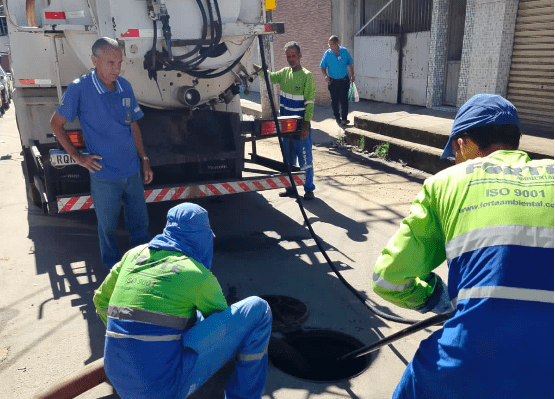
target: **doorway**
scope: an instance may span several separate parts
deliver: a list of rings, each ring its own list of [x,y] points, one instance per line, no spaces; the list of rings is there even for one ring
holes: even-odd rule
[[[448,31],[447,54],[445,80],[443,102],[445,105],[456,106],[458,85],[463,44],[466,9],[466,0],[452,0],[450,3],[448,25]]]

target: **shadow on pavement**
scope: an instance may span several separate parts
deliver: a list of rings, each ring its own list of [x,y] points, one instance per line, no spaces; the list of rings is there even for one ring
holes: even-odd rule
[[[384,322],[370,313],[362,304],[352,300],[352,296],[330,271],[329,265],[322,263],[318,248],[306,228],[274,207],[273,202],[258,193],[225,196],[214,199],[200,199],[193,201],[207,209],[215,236],[213,271],[229,300],[234,302],[252,295],[270,295],[275,294],[291,296],[306,303],[310,313],[307,325],[336,330],[342,330],[355,335],[363,342],[377,340],[374,328],[384,326]],[[38,210],[30,210],[28,215],[29,238],[33,240],[37,274],[49,274],[52,298],[41,304],[38,317],[44,317],[46,302],[70,295],[77,295],[70,304],[79,308],[81,315],[87,322],[91,357],[83,362],[87,364],[103,356],[105,326],[96,315],[92,299],[95,289],[100,285],[107,273],[100,261],[94,211],[80,211],[64,215],[45,216]],[[364,222],[357,222],[338,212],[321,200],[305,203],[306,209],[315,215],[311,221],[319,221],[343,228],[352,241],[366,242],[368,230]],[[285,376],[271,367],[266,393],[273,399],[273,392],[283,388],[303,389],[315,394],[326,392],[330,386],[340,387],[349,397],[356,398],[349,381],[326,383],[312,383]],[[233,364],[229,363],[190,398],[194,399],[223,397],[223,390],[233,370]],[[150,228],[151,236],[160,233],[165,225],[167,211],[178,202],[165,202],[149,205]],[[118,227],[118,240],[122,251],[129,249],[123,219]],[[332,244],[321,241],[325,250],[339,252]],[[337,269],[351,269],[350,265],[342,264]],[[116,392],[103,398],[118,398]],[[348,254],[340,254],[349,259]]]

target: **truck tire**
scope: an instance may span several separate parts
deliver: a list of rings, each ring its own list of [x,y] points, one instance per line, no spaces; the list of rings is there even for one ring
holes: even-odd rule
[[[8,110],[10,106],[9,101],[9,96],[6,90],[4,93],[3,91],[2,98],[3,102],[3,106],[2,106],[4,111]]]
[[[33,202],[33,204],[42,209],[42,203],[41,196],[39,191],[36,187],[34,183],[34,177],[37,173],[36,167],[33,163],[32,157],[28,149],[23,148],[24,162],[23,161],[24,176],[26,187],[27,195],[29,199]]]
[[[27,191],[28,197],[33,203],[35,205],[39,208],[42,209],[42,204],[41,197],[39,192],[33,183],[29,183],[28,185],[28,189]]]

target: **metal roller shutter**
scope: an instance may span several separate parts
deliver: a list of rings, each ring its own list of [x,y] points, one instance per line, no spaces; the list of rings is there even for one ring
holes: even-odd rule
[[[517,108],[522,122],[527,123],[553,126],[554,120],[554,21],[554,0],[533,1],[529,0],[520,0],[518,8],[512,58],[507,97]]]

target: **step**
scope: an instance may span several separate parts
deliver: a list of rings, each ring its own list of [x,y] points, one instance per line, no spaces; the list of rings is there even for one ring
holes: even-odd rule
[[[443,149],[448,139],[453,121],[452,119],[431,116],[429,115],[417,115],[401,111],[401,112],[378,114],[358,115],[354,117],[354,124],[357,128],[374,133],[431,147]]]
[[[452,119],[428,115],[402,112],[375,114],[361,114],[354,116],[354,126],[360,129],[398,139],[416,143],[443,150],[449,138],[452,123]],[[519,149],[526,152],[532,159],[538,159],[553,158],[554,154],[553,139],[553,133],[552,129],[525,124],[521,125],[522,134]]]
[[[350,145],[360,147],[361,138],[364,137],[364,149],[370,152],[374,152],[375,147],[383,143],[389,143],[388,158],[394,161],[400,162],[404,165],[432,174],[436,173],[455,164],[453,159],[439,159],[444,149],[441,149],[396,138],[371,132],[355,127],[345,128],[345,142]]]

